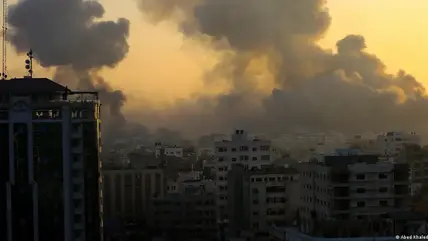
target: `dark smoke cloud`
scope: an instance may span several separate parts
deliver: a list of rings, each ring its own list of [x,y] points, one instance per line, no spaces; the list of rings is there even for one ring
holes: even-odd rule
[[[124,123],[125,119],[121,111],[123,105],[126,99],[124,94],[118,90],[113,90],[106,81],[97,75],[98,70],[104,67],[112,68],[125,58],[129,50],[127,39],[129,35],[129,20],[122,18],[116,21],[98,21],[104,14],[104,7],[98,1],[70,0],[21,0],[16,4],[10,6],[8,24],[12,27],[9,40],[19,54],[26,52],[31,48],[35,51],[36,60],[44,67],[56,67],[55,80],[72,88],[99,91],[101,100],[107,111],[108,118],[107,124],[114,125],[116,129]]]
[[[157,122],[196,133],[206,133],[212,131],[222,131],[236,127],[248,128],[252,131],[272,133],[301,130],[310,131],[339,131],[343,133],[350,133],[371,131],[376,132],[395,130],[416,131],[425,133],[428,120],[428,103],[424,87],[413,77],[400,70],[395,76],[385,72],[385,65],[376,56],[365,51],[366,45],[364,36],[350,35],[338,41],[336,52],[327,51],[318,46],[317,42],[326,33],[331,21],[330,16],[323,0],[271,0],[267,1],[253,0],[139,0],[141,9],[148,20],[155,24],[161,21],[173,21],[177,23],[180,30],[190,38],[205,41],[208,36],[213,48],[220,52],[229,52],[207,76],[209,80],[224,78],[230,80],[232,91],[215,97],[201,97],[196,100],[180,101],[165,113],[158,115]],[[266,71],[275,76],[276,88],[268,95],[264,95],[255,89],[252,77],[247,74],[251,62],[261,56],[267,57],[269,61]]]

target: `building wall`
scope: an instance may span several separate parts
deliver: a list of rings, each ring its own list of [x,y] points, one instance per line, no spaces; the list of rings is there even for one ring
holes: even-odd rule
[[[249,138],[247,133],[242,130],[236,130],[234,134],[232,134],[230,142],[226,140],[215,142],[215,156],[217,161],[215,169],[216,177],[216,181],[218,189],[218,198],[217,203],[219,206],[219,215],[221,220],[227,219],[226,209],[227,201],[227,174],[228,172],[234,164],[242,164],[245,168],[250,169],[254,168],[259,169],[266,165],[270,165],[274,161],[273,158],[274,149],[272,148],[270,140],[262,140]]]
[[[301,225],[301,229],[305,232],[310,232],[314,227],[314,219],[327,219],[334,218],[338,220],[345,219],[364,219],[371,215],[379,215],[394,211],[402,210],[408,208],[404,198],[408,195],[408,190],[409,184],[406,175],[408,175],[408,166],[389,162],[363,163],[346,164],[344,159],[342,163],[338,163],[332,166],[328,166],[323,163],[305,163],[300,165],[301,197],[302,204],[300,209]]]
[[[123,169],[121,170],[103,170],[102,174],[105,181],[104,186],[104,196],[106,201],[104,204],[104,218],[111,218],[115,217],[128,218],[144,218],[150,208],[151,200],[156,197],[163,197],[167,190],[167,183],[162,170],[160,169],[142,169],[138,170],[128,169]]]
[[[9,145],[10,147],[9,138],[9,127],[8,123],[0,123],[0,184],[0,240],[8,240],[9,234],[10,236],[8,225],[8,205],[10,205],[10,200],[8,197],[8,189],[10,188],[10,184],[9,157],[10,156],[9,151]]]
[[[6,193],[6,200],[9,205],[7,213],[7,232],[1,233],[3,240],[43,240],[47,239],[68,241],[89,239],[95,241],[102,239],[100,213],[102,209],[98,192],[100,185],[99,178],[83,179],[85,171],[94,175],[99,172],[97,168],[87,169],[83,165],[76,171],[70,160],[74,157],[71,151],[73,147],[71,123],[75,122],[80,123],[85,122],[92,123],[97,122],[99,115],[98,102],[73,102],[57,99],[54,95],[32,94],[25,96],[8,96],[8,102],[0,103],[0,109],[7,110],[8,115],[0,119],[0,124],[5,132],[8,124],[8,145],[3,141],[0,148],[3,153],[9,153],[8,183]],[[99,161],[97,157],[99,152],[99,133],[98,129],[93,129],[80,138],[83,142],[86,138],[97,140],[94,145],[88,145],[84,153],[93,153],[89,156],[82,157],[81,163],[92,163],[98,167]],[[86,202],[90,202],[91,213],[78,213],[81,211],[76,204]],[[91,195],[84,192],[84,186],[93,186]],[[82,179],[73,178],[74,173],[81,174]],[[86,113],[86,115],[72,115],[73,112]],[[10,152],[4,152],[7,147]],[[81,216],[76,219],[76,213]],[[80,189],[74,185],[80,185]],[[82,149],[78,153],[82,154]]]
[[[215,206],[216,196],[212,193],[207,193],[202,190],[200,192],[194,193],[189,193],[185,192],[177,194],[167,195],[161,198],[157,198],[153,200],[152,219],[153,221],[152,228],[164,233],[175,240],[204,240],[208,241],[212,240],[216,240],[217,224],[216,217],[216,204]]]

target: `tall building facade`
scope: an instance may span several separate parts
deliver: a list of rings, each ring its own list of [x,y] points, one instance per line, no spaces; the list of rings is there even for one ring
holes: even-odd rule
[[[102,200],[100,171],[101,163],[99,159],[100,147],[100,105],[97,94],[93,92],[72,92],[65,87],[45,78],[24,78],[0,81],[0,163],[1,167],[0,204],[0,239],[10,241],[77,240],[102,241]]]
[[[248,136],[248,133],[243,130],[236,130],[231,136],[231,140],[225,140],[214,142],[215,149],[216,165],[215,164],[216,182],[218,189],[218,197],[217,204],[219,209],[218,211],[219,219],[223,221],[228,221],[227,210],[227,194],[228,186],[227,188],[228,173],[234,164],[241,164],[247,169],[260,169],[264,166],[269,166],[275,159],[275,153],[270,140],[264,140],[257,138],[252,138]]]
[[[405,163],[397,163],[384,161],[375,155],[351,155],[347,156],[326,156],[323,161],[303,163],[299,164],[300,178],[300,196],[301,200],[300,215],[300,225],[303,232],[310,233],[319,226],[319,222],[329,220],[368,220],[376,218],[382,218],[389,213],[400,211],[407,210],[408,206],[409,186],[409,166]]]

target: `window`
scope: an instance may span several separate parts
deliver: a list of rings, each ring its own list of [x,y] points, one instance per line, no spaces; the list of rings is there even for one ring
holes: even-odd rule
[[[249,156],[245,155],[241,155],[240,158],[241,161],[248,161],[249,160]]]
[[[257,157],[253,156],[255,157],[252,157],[253,162],[254,161],[257,161]]]
[[[364,180],[365,179],[365,175],[363,174],[358,174],[357,176],[356,174],[356,179],[359,180]]]
[[[82,221],[82,216],[79,214],[75,214],[74,217],[74,221],[77,223],[81,223]]]
[[[80,124],[73,123],[72,126],[73,133],[74,132],[78,132],[80,128]]]
[[[248,151],[249,149],[249,147],[247,146],[240,146],[240,151]]]
[[[227,148],[225,147],[219,147],[218,150],[218,152],[227,152]]]
[[[362,201],[358,201],[360,202],[357,202],[357,207],[365,207],[366,205],[366,203]]]
[[[365,193],[365,188],[357,188],[357,193]]]
[[[80,162],[80,155],[78,154],[73,154],[72,156],[73,162],[77,163]]]
[[[218,160],[219,162],[223,162],[224,161],[224,157],[219,157]]]
[[[388,206],[388,202],[384,200],[380,200],[382,201],[379,201],[379,205],[383,207],[384,207]]]
[[[71,143],[72,147],[78,147],[80,143],[80,139],[72,139]]]
[[[386,187],[380,187],[379,190],[380,193],[386,193],[388,190],[388,188]]]
[[[232,160],[231,158],[232,162],[236,162],[236,158],[232,158]]]
[[[262,151],[269,151],[270,149],[270,147],[265,145],[266,146],[261,146],[260,149]]]
[[[81,191],[81,188],[79,184],[73,184],[73,192],[77,193]]]
[[[232,152],[236,152],[237,149],[236,148],[232,148],[231,150]]]
[[[379,175],[379,179],[386,179],[387,178],[387,174],[385,173],[379,173],[378,177]]]

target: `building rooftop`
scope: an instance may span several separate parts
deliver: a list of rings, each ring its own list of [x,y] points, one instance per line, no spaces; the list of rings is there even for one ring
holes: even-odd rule
[[[64,92],[67,88],[47,78],[16,78],[8,80],[0,80],[0,93],[45,93]]]
[[[276,166],[270,165],[272,166],[266,166],[261,169],[258,169],[250,170],[250,175],[259,175],[278,174],[297,174],[300,172],[296,169],[291,167],[286,167]]]

